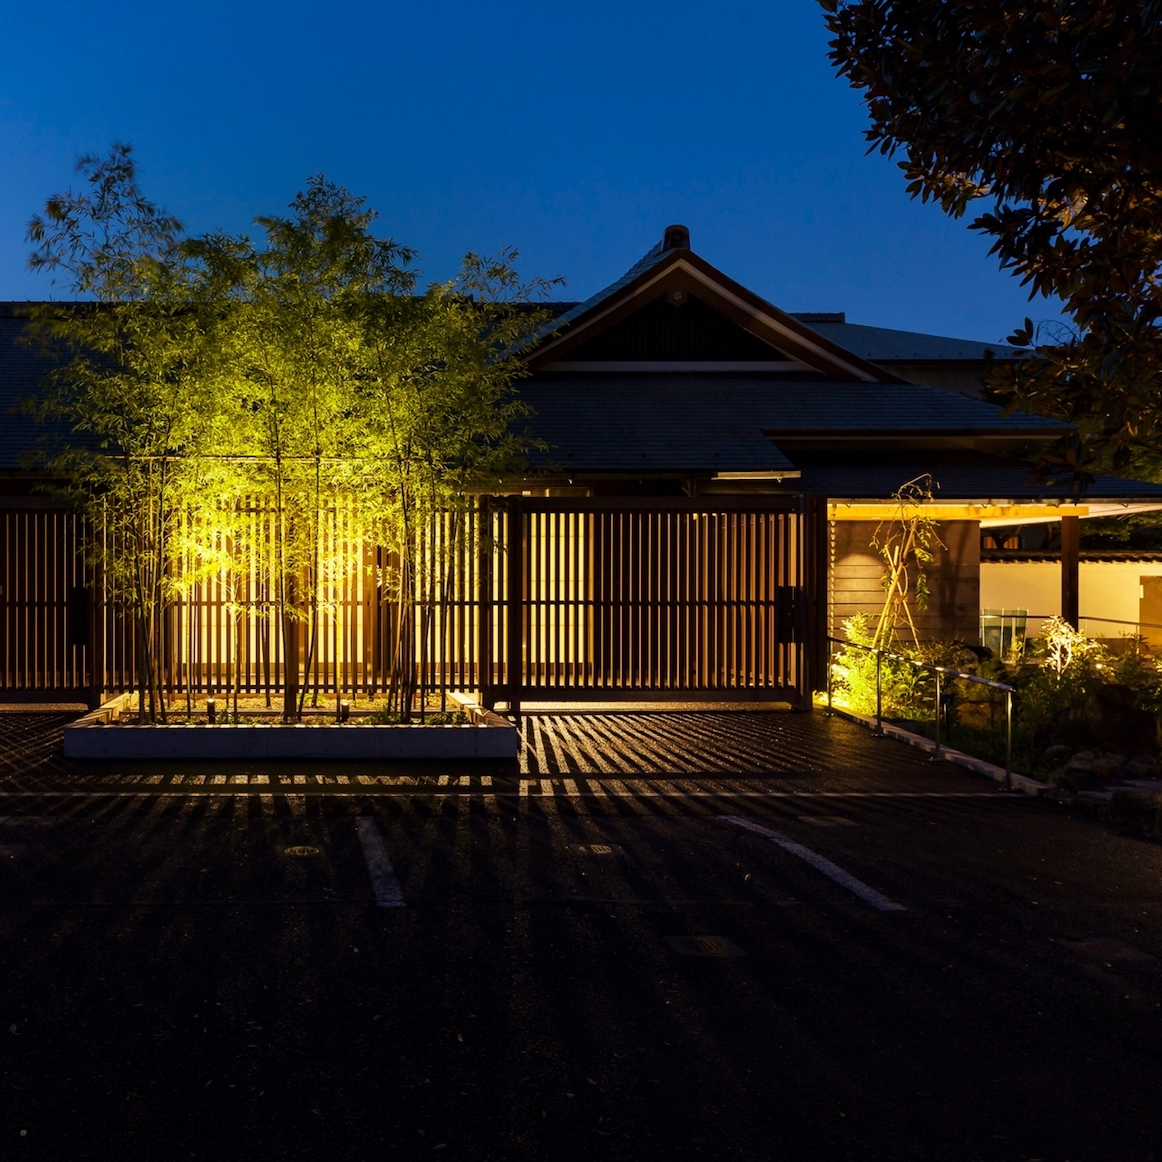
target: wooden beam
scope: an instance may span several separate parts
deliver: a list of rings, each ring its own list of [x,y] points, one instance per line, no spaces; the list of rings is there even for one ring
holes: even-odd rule
[[[1011,520],[1015,524],[1034,519],[1048,519],[1057,520],[1067,516],[1073,518],[1088,516],[1089,510],[1087,505],[1028,503],[993,504],[977,502],[950,503],[946,502],[924,502],[919,504],[905,506],[908,511],[918,510],[927,518],[935,520]],[[840,521],[892,520],[898,516],[901,508],[900,502],[878,502],[830,503],[827,508],[830,519]]]
[[[1061,617],[1077,630],[1079,622],[1079,553],[1080,531],[1079,517],[1075,515],[1064,515],[1061,522]]]

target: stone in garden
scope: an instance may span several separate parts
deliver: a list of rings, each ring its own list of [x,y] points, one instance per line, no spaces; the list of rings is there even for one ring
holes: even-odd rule
[[[1075,757],[1067,765],[1061,775],[1053,780],[1056,784],[1075,793],[1084,790],[1089,789],[1101,783],[1101,777],[1094,768],[1093,764]]]
[[[1097,688],[1086,699],[1084,710],[1085,722],[1092,739],[1104,749],[1112,750],[1116,748],[1155,754],[1158,750],[1158,720],[1156,715],[1135,705],[1137,694],[1133,689],[1123,684],[1112,683]]]
[[[1047,760],[1054,761],[1062,760],[1066,758],[1071,754],[1072,750],[1070,746],[1063,744],[1058,744],[1048,747],[1044,753]]]
[[[1156,807],[1150,800],[1154,797],[1145,795],[1138,791],[1127,789],[1119,789],[1114,792],[1106,813],[1111,822],[1138,825],[1148,827],[1155,822]]]

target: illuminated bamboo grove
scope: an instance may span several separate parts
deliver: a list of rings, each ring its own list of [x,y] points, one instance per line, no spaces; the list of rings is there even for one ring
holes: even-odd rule
[[[81,191],[52,196],[30,226],[31,265],[64,280],[89,306],[40,310],[36,336],[58,352],[58,369],[37,409],[73,429],[68,448],[45,449],[45,464],[89,522],[92,563],[105,599],[130,621],[140,720],[166,720],[168,691],[205,689],[207,663],[216,667],[216,691],[277,690],[284,721],[299,717],[308,698],[342,686],[335,635],[356,633],[352,619],[389,616],[378,634],[384,694],[405,721],[422,704],[424,665],[449,620],[457,561],[488,532],[470,498],[521,464],[523,409],[513,388],[524,367],[516,355],[544,318],[527,308],[550,284],[520,282],[511,250],[492,258],[468,254],[455,281],[421,289],[413,250],[372,233],[375,214],[347,191],[318,175],[291,202],[287,216],[259,217],[255,237],[215,234],[188,239],[177,221],[143,197],[129,146],[115,146],[108,156],[80,159]],[[320,673],[322,652],[335,673]]]

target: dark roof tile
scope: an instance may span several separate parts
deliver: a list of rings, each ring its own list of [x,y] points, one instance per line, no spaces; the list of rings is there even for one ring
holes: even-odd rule
[[[824,337],[872,362],[983,361],[986,351],[1001,359],[1018,359],[1027,353],[1003,343],[991,343],[855,324],[810,313],[801,313],[792,315]]]
[[[41,423],[22,410],[23,403],[36,395],[42,380],[52,370],[52,363],[39,348],[28,342],[26,336],[27,314],[12,310],[5,312],[0,309],[0,470],[16,471],[24,467],[24,459],[42,449],[47,449],[69,437],[69,426],[63,422]]]

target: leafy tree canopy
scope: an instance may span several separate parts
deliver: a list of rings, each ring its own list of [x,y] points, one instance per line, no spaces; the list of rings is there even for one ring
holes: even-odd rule
[[[515,249],[490,257],[468,253],[456,279],[419,290],[414,250],[372,233],[376,213],[343,187],[316,175],[282,215],[256,218],[257,238],[219,233],[188,239],[175,219],[142,194],[130,147],[117,144],[107,156],[80,159],[81,189],[52,196],[29,226],[30,264],[94,303],[45,306],[36,319],[37,336],[66,355],[45,395],[29,407],[87,437],[61,449],[48,466],[106,534],[98,557],[134,618],[141,718],[164,716],[165,621],[192,586],[213,584],[235,618],[231,664],[236,704],[244,641],[260,641],[264,666],[281,657],[284,715],[300,714],[331,597],[354,566],[347,539],[358,539],[380,551],[379,589],[393,600],[391,694],[405,718],[413,705],[417,654],[429,648],[434,616],[454,558],[471,536],[469,489],[490,487],[522,466],[524,415],[514,384],[526,372],[519,353],[548,316],[533,305],[553,284],[518,276]],[[193,681],[187,649],[187,702]]]
[[[992,251],[1038,295],[1059,295],[1074,326],[1064,342],[1040,343],[1030,358],[992,376],[1011,401],[1079,423],[1082,436],[1060,447],[1045,467],[1079,474],[1104,462],[1119,467],[1156,446],[1162,431],[1162,28],[1161,0],[863,0],[820,0],[832,35],[830,58],[854,87],[863,91],[872,123],[865,136],[882,154],[899,155],[909,192],[959,218],[974,204],[992,202],[970,225],[992,239]],[[1009,341],[1028,347],[1038,338],[1028,318]]]

